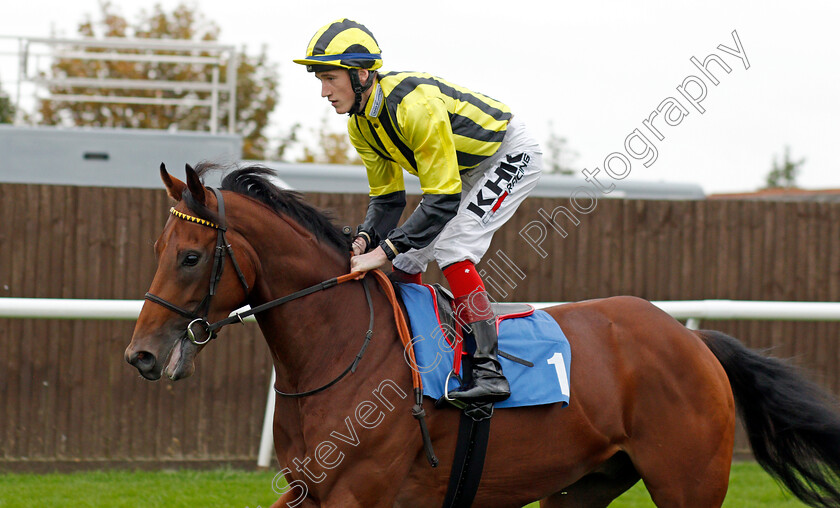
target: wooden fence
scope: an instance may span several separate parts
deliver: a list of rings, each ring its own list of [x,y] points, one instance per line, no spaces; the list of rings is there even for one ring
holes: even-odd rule
[[[134,325],[127,322],[0,319],[0,470],[41,470],[122,466],[152,468],[184,464],[200,467],[222,463],[251,466],[256,458],[270,368],[267,350],[255,325],[229,329],[200,354],[196,375],[177,383],[144,381],[122,358]],[[531,198],[497,235],[481,266],[495,298],[512,301],[561,301],[631,294],[654,300],[719,299],[840,301],[840,204],[730,201],[650,201],[600,200],[587,211],[565,199]],[[142,299],[156,268],[152,246],[165,221],[170,203],[163,190],[151,190],[0,184],[0,297]],[[738,337],[752,347],[767,348],[811,370],[816,381],[840,394],[838,323],[703,322],[703,327],[719,329]],[[306,196],[317,207],[333,209],[338,224],[358,224],[366,208],[367,196],[319,194]],[[425,280],[440,281],[440,271],[433,266]],[[741,450],[746,446],[741,435],[736,446]]]

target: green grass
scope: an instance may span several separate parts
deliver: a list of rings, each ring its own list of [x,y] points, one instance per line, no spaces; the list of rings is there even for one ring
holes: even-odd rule
[[[124,471],[34,475],[20,475],[16,474],[0,475],[0,508],[71,506],[81,508],[152,508],[156,507],[177,508],[216,507],[269,507],[278,497],[271,489],[274,472],[245,472],[229,470],[203,471],[180,470],[155,472],[128,472]]]
[[[727,508],[790,508],[807,506],[779,487],[777,483],[755,463],[747,462],[733,464],[730,480],[729,490],[723,506]],[[642,482],[638,482],[635,486],[610,505],[613,508],[650,508],[655,507],[649,495]],[[537,508],[539,503],[532,503],[525,508]]]
[[[14,474],[0,475],[0,508],[70,506],[85,508],[120,508],[155,507],[178,508],[210,507],[265,508],[277,499],[271,488],[275,472],[244,472],[229,470],[220,470],[205,472],[184,470],[155,472],[129,472],[121,471],[65,474],[27,475]],[[750,507],[773,508],[805,506],[780,489],[775,482],[754,463],[738,463],[733,465],[729,493],[724,506],[731,508]],[[654,506],[647,492],[640,482],[610,506],[618,508],[649,508]],[[527,506],[535,508],[539,505],[535,503]]]

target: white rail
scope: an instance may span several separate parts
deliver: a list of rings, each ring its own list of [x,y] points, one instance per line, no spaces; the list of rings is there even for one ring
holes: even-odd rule
[[[840,302],[791,302],[769,301],[719,300],[695,300],[693,301],[652,301],[652,303],[677,319],[682,320],[692,318],[703,319],[822,321],[840,321]],[[80,319],[125,320],[136,320],[143,305],[144,300],[106,300],[84,299],[32,298],[0,298],[0,318]],[[531,302],[537,308],[543,308],[568,302]],[[236,312],[250,308],[246,306]],[[251,317],[245,320],[255,320]]]
[[[736,320],[835,321],[840,321],[840,302],[797,302],[718,300],[700,300],[696,301],[653,301],[652,303],[677,319],[686,319],[688,328],[698,329],[700,319]],[[0,298],[0,318],[77,319],[136,320],[144,302],[139,300],[47,299],[41,298]],[[272,369],[258,457],[258,466],[267,468],[270,464],[273,446],[272,429],[274,406],[274,373]],[[541,308],[561,304],[565,302],[534,302],[534,307]],[[253,321],[254,317],[248,317],[246,321]],[[245,310],[247,306],[236,312]]]
[[[5,318],[71,319],[134,320],[138,317],[144,301],[130,300],[59,299],[51,298],[0,298],[0,317]]]
[[[680,320],[689,319],[743,320],[808,321],[840,321],[840,302],[795,302],[773,301],[717,300],[695,300],[693,301],[655,301],[651,302],[675,318]],[[559,304],[564,302],[541,302],[533,304],[537,309]]]
[[[0,298],[0,318],[72,319],[97,320],[137,320],[145,300],[108,300],[86,299],[32,298]],[[234,312],[242,311],[250,308],[247,306]],[[254,317],[248,317],[246,321],[255,321]]]

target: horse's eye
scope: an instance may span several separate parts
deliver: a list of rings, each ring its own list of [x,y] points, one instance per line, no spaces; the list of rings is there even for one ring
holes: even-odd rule
[[[187,266],[195,266],[198,262],[200,258],[199,255],[192,253],[188,253],[184,258],[182,262],[182,265]]]

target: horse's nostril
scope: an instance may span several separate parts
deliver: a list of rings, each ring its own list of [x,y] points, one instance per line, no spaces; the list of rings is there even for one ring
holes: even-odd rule
[[[137,368],[141,371],[147,371],[153,368],[155,364],[155,356],[148,352],[143,351],[139,351],[132,355],[129,359],[129,363]]]

